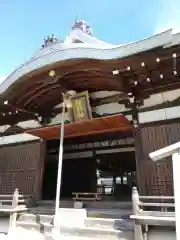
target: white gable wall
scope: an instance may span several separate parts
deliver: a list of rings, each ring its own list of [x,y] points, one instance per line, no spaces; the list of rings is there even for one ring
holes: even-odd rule
[[[1,145],[5,145],[21,142],[26,142],[38,140],[41,138],[37,137],[36,137],[26,133],[21,133],[23,134],[18,134],[7,136],[0,137],[0,147]]]

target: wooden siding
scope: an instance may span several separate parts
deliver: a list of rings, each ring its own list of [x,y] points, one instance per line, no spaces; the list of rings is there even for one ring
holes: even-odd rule
[[[154,151],[169,145],[175,143],[180,140],[180,122],[174,122],[170,123],[164,123],[151,125],[141,126],[137,131],[135,135],[136,154],[137,176],[137,180],[141,195],[173,195],[173,180],[172,163],[171,161],[163,162],[158,165],[152,162],[152,161],[148,156],[150,152]]]
[[[44,143],[35,141],[36,142],[31,142],[22,144],[10,145],[5,145],[0,148],[0,194],[12,194],[15,188],[18,188],[22,194],[32,194],[36,198],[40,198],[41,192],[42,176],[43,172],[44,160]]]

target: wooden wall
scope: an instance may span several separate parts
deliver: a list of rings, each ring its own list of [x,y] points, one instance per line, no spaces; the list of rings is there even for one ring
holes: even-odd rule
[[[0,148],[0,194],[12,194],[15,188],[18,188],[22,194],[32,194],[36,198],[41,198],[41,190],[42,178],[44,162],[44,154],[45,152],[44,143],[39,141],[34,141],[27,143],[12,145],[5,145]]]
[[[152,162],[152,161],[148,156],[150,152],[154,151],[169,145],[175,143],[180,140],[180,121],[178,122],[167,122],[155,123],[151,125],[142,125],[137,131],[135,135],[136,160],[137,170],[137,180],[139,189],[141,195],[173,195],[173,179],[172,166],[172,162],[170,161],[163,162],[158,165]]]

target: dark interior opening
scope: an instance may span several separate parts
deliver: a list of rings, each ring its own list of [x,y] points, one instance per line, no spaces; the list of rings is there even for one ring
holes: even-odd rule
[[[98,186],[99,184],[99,188],[103,184],[105,196],[111,196],[111,199],[121,201],[131,200],[132,192],[132,187],[136,185],[136,169],[135,152],[133,151],[129,151],[125,152],[121,152],[106,154],[99,155],[97,159],[98,165],[99,179]]]
[[[68,199],[72,199],[72,192],[97,192],[96,165],[96,160],[92,158],[81,158],[83,157],[75,159],[63,159],[62,170],[61,193],[61,198]],[[59,141],[53,140],[47,143],[47,150],[48,148],[47,155],[45,161],[44,173],[43,186],[43,200],[54,200],[56,195],[57,174],[58,164],[58,149]]]
[[[104,149],[102,151],[98,149],[92,149],[88,150],[93,154],[87,157],[84,154],[87,150],[78,149],[68,150],[68,152],[65,148],[62,169],[61,196],[62,199],[72,199],[72,192],[93,192],[102,191],[102,187],[104,188],[103,193],[104,199],[119,200],[130,200],[131,198],[132,186],[136,185],[136,169],[135,152],[126,148],[122,148],[122,150],[117,150],[117,152],[115,148],[113,150],[109,149],[106,149],[107,153],[103,153]],[[45,161],[44,171],[43,190],[43,200],[55,200],[56,194],[57,174],[58,164],[58,160],[59,140],[51,140],[47,142],[47,153]],[[76,140],[74,144],[77,144]],[[76,154],[76,157],[73,156]]]
[[[45,161],[44,170],[43,187],[43,199],[46,200],[50,200],[55,199],[56,195],[56,190],[57,178],[57,174],[58,162],[57,155],[47,155]]]

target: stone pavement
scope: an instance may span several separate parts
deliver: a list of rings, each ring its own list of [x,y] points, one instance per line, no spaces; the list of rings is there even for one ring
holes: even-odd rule
[[[8,230],[8,226],[9,220],[6,218],[0,218],[0,240],[30,240],[34,239],[43,240],[53,240],[55,239],[51,236],[45,236],[42,234],[34,231],[29,231],[22,229],[18,228],[20,229],[16,230],[16,233],[11,234],[8,236],[7,234]],[[161,239],[166,240],[176,240],[176,238],[174,232],[167,232],[163,231],[163,232],[156,230],[152,230],[154,231],[150,232],[147,240],[157,240]],[[84,238],[85,237],[78,237],[60,236],[60,239],[63,240],[95,240],[88,237]],[[106,239],[101,239],[104,240]]]
[[[27,229],[26,230],[20,226],[16,230],[16,231],[13,235],[7,236],[8,231],[9,219],[7,218],[0,218],[0,240],[7,239],[13,239],[24,240],[24,239],[28,240],[28,238],[31,240],[33,239],[31,238],[38,238],[39,240],[43,239],[44,240],[51,240],[55,239],[51,236],[46,236],[46,237],[41,233],[36,231],[36,232],[32,230],[31,231]],[[118,230],[125,231],[129,230],[129,228],[132,228],[131,223],[129,226],[129,221],[126,222],[126,220],[129,216],[131,213],[132,212],[128,209],[123,209],[120,211],[113,209],[111,211],[106,209],[89,209],[89,212],[95,213],[106,215],[107,218],[115,217],[119,218],[123,216],[124,220],[119,226]],[[84,236],[75,237],[69,236],[62,236],[61,234],[61,239],[67,240],[65,239],[72,240],[80,239],[84,240],[88,239],[92,239],[92,238]],[[98,227],[101,228],[101,226]],[[100,239],[99,236],[98,239]],[[109,238],[108,236],[107,239]]]
[[[28,240],[32,240],[34,237],[34,240],[36,239],[41,240],[56,240],[56,239],[50,236],[46,236],[46,237],[42,234],[36,232],[30,231],[28,232],[22,229],[19,229],[19,231],[16,231],[16,234],[12,233],[14,234],[7,236],[9,235],[0,234],[0,240],[24,240],[24,239]],[[164,232],[154,230],[153,232],[150,232],[147,240],[157,240],[161,239],[166,240],[176,240],[176,237],[174,233]],[[85,238],[78,237],[60,236],[60,239],[63,240],[94,240],[92,239],[87,237]],[[105,240],[104,238],[101,240]]]
[[[9,218],[0,218],[0,236],[5,235],[3,234],[7,234],[9,225]],[[1,237],[0,239],[1,240]]]
[[[8,235],[4,234],[0,234],[0,240],[30,240],[34,239],[43,240],[55,240],[57,239],[51,236],[44,236],[43,234],[31,231],[27,231],[23,229],[18,229],[18,232],[16,229],[16,232]],[[58,236],[58,240],[59,240],[59,238],[62,240],[94,240],[94,237],[93,239],[89,237],[75,237],[65,236],[59,235],[61,236]],[[98,238],[98,240],[107,240],[103,238],[102,239]]]
[[[10,234],[7,234],[8,232],[9,219],[7,218],[0,218],[0,240],[30,240],[34,239],[43,240],[54,240],[55,238],[49,235],[45,235],[36,231],[31,230],[27,230],[20,227],[16,228],[16,231]],[[91,238],[93,237],[80,237],[68,236],[60,235],[61,240],[95,240]],[[101,238],[97,238],[100,240],[102,239]],[[105,240],[104,237],[102,240]]]

